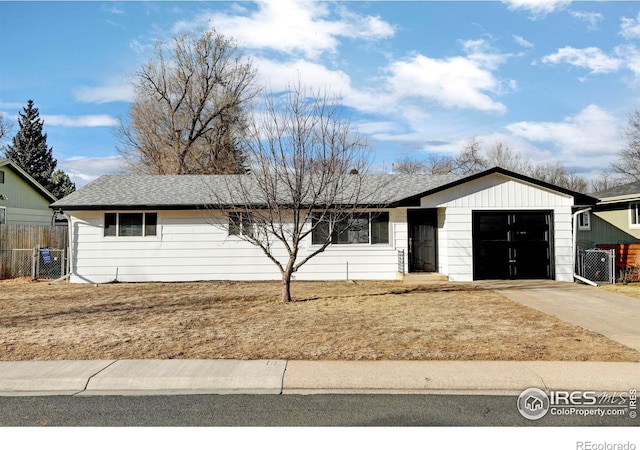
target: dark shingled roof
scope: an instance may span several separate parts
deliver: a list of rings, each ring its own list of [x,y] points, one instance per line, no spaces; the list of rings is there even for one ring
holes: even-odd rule
[[[635,181],[637,182],[633,182],[591,194],[595,197],[601,200],[614,197],[632,196],[636,196],[640,197],[640,181]]]
[[[99,178],[66,197],[52,204],[51,208],[69,210],[143,209],[190,209],[209,206],[236,206],[242,204],[248,198],[252,205],[266,205],[260,190],[256,188],[255,178],[251,175],[107,175]],[[494,173],[498,173],[574,196],[577,204],[594,204],[596,199],[496,167],[481,173],[465,177],[453,175],[419,175],[385,174],[362,175],[362,189],[358,197],[362,205],[391,206],[404,205],[419,206],[420,197]],[[234,189],[242,185],[247,195],[233,195]]]
[[[101,177],[66,197],[54,203],[52,208],[73,209],[90,209],[152,207],[164,209],[198,207],[210,205],[232,206],[247,197],[254,205],[264,205],[265,201],[256,185],[255,179],[250,175],[155,175],[129,176],[107,175]],[[364,175],[360,197],[367,204],[392,204],[459,179],[459,177],[449,175],[437,176],[415,175]],[[231,195],[241,185],[248,195],[237,196]]]

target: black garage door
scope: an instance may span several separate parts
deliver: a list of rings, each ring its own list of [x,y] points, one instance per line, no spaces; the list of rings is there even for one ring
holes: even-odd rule
[[[497,212],[481,211],[474,211],[473,216],[473,247],[474,279],[550,279],[554,278],[553,269],[553,260],[552,211],[501,211]]]

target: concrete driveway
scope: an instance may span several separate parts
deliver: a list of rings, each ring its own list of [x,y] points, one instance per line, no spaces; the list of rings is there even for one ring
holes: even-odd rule
[[[480,286],[493,290],[514,301],[542,312],[556,317],[564,321],[598,333],[640,352],[640,300],[604,291],[594,287],[572,283],[543,280],[493,280],[477,282]]]

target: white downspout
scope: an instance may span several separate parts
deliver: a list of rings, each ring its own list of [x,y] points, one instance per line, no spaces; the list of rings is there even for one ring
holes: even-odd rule
[[[573,228],[573,267],[574,271],[573,275],[574,279],[578,280],[584,283],[594,286],[598,287],[598,284],[594,282],[576,274],[575,272],[577,251],[577,243],[578,221],[578,215],[586,212],[591,211],[592,207],[588,207],[577,211],[572,214]]]
[[[73,248],[73,237],[72,224],[71,217],[63,212],[61,209],[56,212],[67,220],[68,232],[68,244],[67,267],[67,274],[57,279],[50,282],[49,285],[55,284],[65,279],[69,279],[72,274],[73,266],[72,262]]]

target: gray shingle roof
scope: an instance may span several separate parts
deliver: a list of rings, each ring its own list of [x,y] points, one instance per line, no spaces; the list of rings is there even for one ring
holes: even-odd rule
[[[163,208],[185,208],[209,205],[231,206],[238,203],[238,198],[233,198],[233,186],[242,184],[246,189],[253,204],[260,205],[266,204],[259,190],[255,188],[255,179],[250,175],[135,175],[128,176],[116,175],[107,175],[99,178],[68,196],[54,203],[51,208],[75,209],[138,208],[148,207]],[[404,175],[363,175],[361,200],[367,204],[392,204],[458,180],[460,176]]]
[[[607,198],[627,196],[636,196],[640,197],[640,181],[637,181],[626,184],[605,190],[593,193],[593,196],[602,200]]]
[[[68,196],[54,203],[51,208],[71,210],[130,209],[190,209],[209,206],[238,206],[248,203],[258,206],[265,206],[266,202],[253,175],[137,175],[125,176],[110,175],[101,177]],[[363,175],[361,193],[359,197],[358,205],[371,205],[382,206],[407,205],[418,206],[420,197],[492,174],[499,174],[573,196],[575,205],[592,205],[598,202],[596,198],[566,189],[497,167],[469,176],[445,175],[421,175],[383,174]],[[237,195],[238,186],[243,186],[245,195]],[[282,195],[280,203],[287,204],[287,195]],[[344,191],[344,198],[349,199],[349,193]]]

